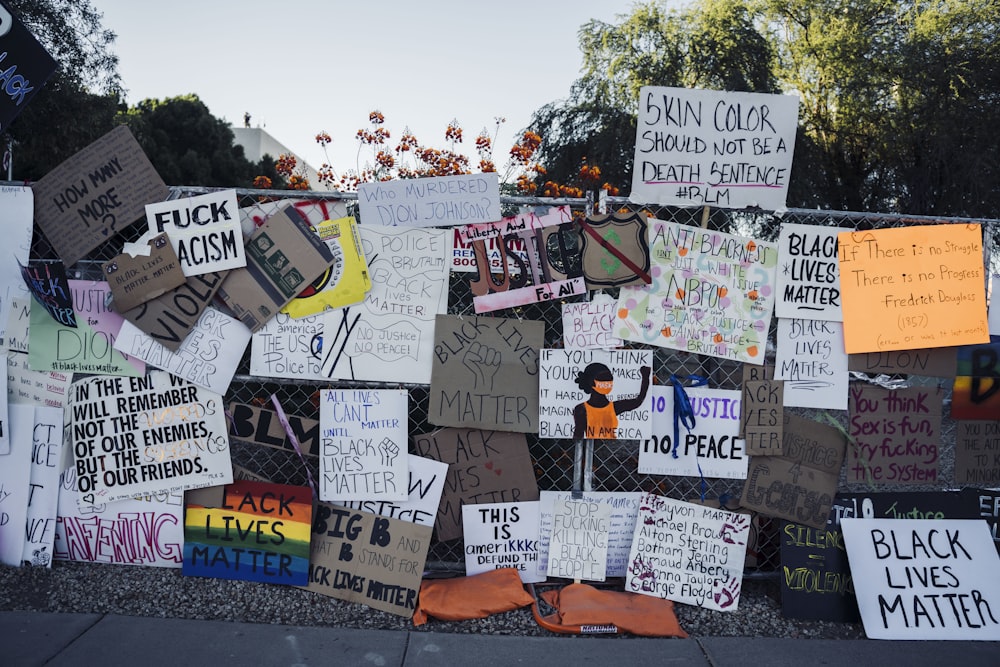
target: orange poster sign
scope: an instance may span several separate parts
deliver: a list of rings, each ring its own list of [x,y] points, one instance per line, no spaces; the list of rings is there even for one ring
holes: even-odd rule
[[[981,224],[942,224],[857,232],[843,232],[838,235],[838,243],[846,352],[859,353],[941,347],[989,342],[985,290],[985,276]]]

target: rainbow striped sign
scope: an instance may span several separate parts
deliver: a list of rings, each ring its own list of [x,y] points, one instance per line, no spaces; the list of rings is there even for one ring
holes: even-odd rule
[[[183,575],[245,580],[301,586],[308,584],[312,511],[312,499],[310,488],[242,480],[224,487],[224,500],[219,507],[186,506],[184,559],[182,570]]]

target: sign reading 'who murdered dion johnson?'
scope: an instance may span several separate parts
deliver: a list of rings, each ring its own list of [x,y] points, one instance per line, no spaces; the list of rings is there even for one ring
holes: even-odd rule
[[[499,198],[499,182],[497,173],[482,173],[359,184],[358,189],[358,200],[361,224],[410,227],[452,226],[495,221],[501,218]]]
[[[631,200],[635,202],[683,206],[709,205],[730,208],[756,206],[771,210],[784,210],[790,175],[797,123],[798,97],[790,96],[660,87],[643,87],[640,91]]]

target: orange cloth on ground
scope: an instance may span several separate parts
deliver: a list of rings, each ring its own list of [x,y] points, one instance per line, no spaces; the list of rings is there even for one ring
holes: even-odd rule
[[[618,418],[613,402],[603,407],[594,407],[588,403],[584,403],[587,421],[586,434],[585,438],[610,439],[615,439],[618,422]]]
[[[673,602],[665,599],[621,591],[600,590],[586,584],[573,583],[564,587],[543,592],[540,597],[559,611],[543,618],[546,622],[567,626],[607,625],[612,624],[622,631],[641,636],[688,638],[687,634],[680,626],[673,609]]]
[[[533,596],[526,591],[515,568],[503,568],[475,575],[450,579],[422,580],[413,620],[415,627],[426,623],[429,617],[450,621],[484,618],[494,614],[530,605],[534,602]]]

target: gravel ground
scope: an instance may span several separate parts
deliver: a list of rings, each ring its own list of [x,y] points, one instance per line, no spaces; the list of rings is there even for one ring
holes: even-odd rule
[[[178,569],[56,562],[52,569],[0,567],[0,611],[106,613],[135,616],[234,621],[303,626],[321,626],[527,636],[554,636],[536,623],[529,607],[470,621],[448,622],[432,619],[420,628],[414,628],[410,619],[285,586],[182,576]],[[723,613],[676,603],[675,608],[681,626],[693,637],[745,636],[749,637],[851,639],[865,638],[861,625],[791,620],[781,617],[776,582],[745,581],[738,611]]]

